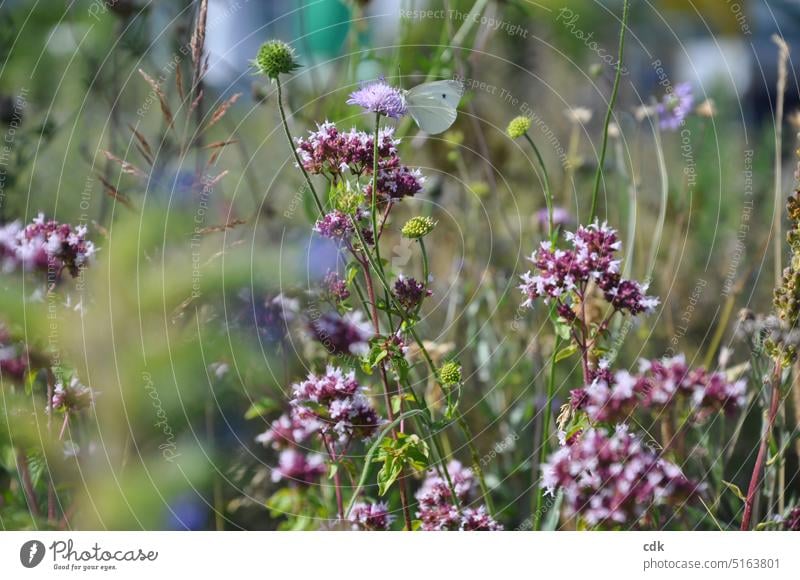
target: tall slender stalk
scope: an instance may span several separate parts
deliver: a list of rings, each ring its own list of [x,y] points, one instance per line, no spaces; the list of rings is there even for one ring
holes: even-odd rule
[[[550,363],[547,386],[546,403],[543,417],[540,455],[539,460],[540,465],[544,464],[549,453],[549,449],[550,425],[552,417],[552,406],[555,393],[555,373],[556,359],[560,344],[560,337],[556,336]],[[543,515],[543,497],[544,490],[539,486],[536,492],[536,509],[534,516],[533,529],[537,531],[540,529],[542,515]]]
[[[775,128],[774,189],[773,236],[774,269],[775,287],[781,285],[782,271],[782,247],[783,241],[781,222],[783,208],[782,197],[782,142],[785,92],[787,79],[787,62],[789,55],[789,47],[779,35],[773,35],[772,39],[779,48],[778,67],[777,94]]]
[[[296,162],[304,177],[320,215],[324,215],[325,211],[311,179],[302,163],[298,153],[297,154],[295,143],[290,131],[284,109],[282,95],[282,86],[279,78],[274,78],[277,89],[277,102],[282,125],[291,150]]]
[[[741,527],[742,531],[750,530],[754,503],[763,480],[761,473],[764,467],[767,449],[777,415],[781,398],[782,365],[776,359],[771,384],[771,396],[769,408],[765,420],[764,428],[758,452],[747,493],[744,512]]]
[[[621,76],[622,64],[629,9],[630,0],[624,0],[622,23],[619,38],[619,43],[615,77],[611,96],[608,105],[604,122],[603,136],[600,156],[598,160],[598,165],[595,176],[595,181],[592,195],[589,222],[593,222],[596,215],[598,194],[604,166],[608,143],[608,134],[610,121],[612,116],[618,93]]]
[[[544,184],[546,205],[548,214],[548,237],[552,243],[554,240],[554,231],[553,200],[549,177],[543,158],[538,148],[527,132],[524,136],[533,150],[542,171]]]

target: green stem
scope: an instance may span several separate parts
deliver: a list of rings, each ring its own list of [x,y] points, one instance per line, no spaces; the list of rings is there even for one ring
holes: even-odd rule
[[[473,442],[473,438],[471,430],[462,413],[458,411],[457,420],[467,443],[470,452],[474,470],[478,477],[479,484],[486,508],[491,516],[494,517],[494,509],[491,500],[488,487],[486,483],[484,474],[480,462],[480,456]]]
[[[366,258],[368,263],[377,276],[386,291],[388,300],[390,300],[399,313],[403,321],[407,323],[407,329],[414,339],[417,344],[434,376],[436,376],[436,368],[426,348],[414,329],[412,324],[402,313],[402,309],[396,303],[391,295],[384,273],[378,269],[375,263],[375,259],[369,251],[365,240],[355,219],[351,216],[351,221],[356,235],[363,249],[363,253]],[[435,434],[429,427],[427,430],[435,449],[438,454],[445,479],[451,492],[454,505],[460,510],[454,486],[451,480],[439,443]],[[416,403],[420,405],[419,400],[412,389],[412,394]],[[430,412],[426,409],[428,421],[432,418]],[[423,410],[422,406],[417,410]]]
[[[615,79],[604,122],[603,137],[600,156],[596,172],[591,204],[589,223],[593,222],[596,214],[597,206],[597,201],[608,144],[608,131],[611,118],[617,97],[621,78],[622,64],[629,9],[630,0],[624,0],[622,23],[619,39],[618,55],[616,67]]]
[[[543,418],[540,457],[539,459],[540,465],[544,464],[549,453],[549,446],[550,426],[552,411],[552,404],[555,393],[555,375],[556,359],[560,344],[560,337],[556,336],[553,352],[551,356],[547,388],[546,404]],[[534,524],[533,528],[536,532],[540,529],[542,514],[543,516],[543,495],[544,491],[539,485],[536,495],[536,511],[534,514]]]
[[[364,465],[360,477],[345,511],[344,512],[344,519],[348,518],[353,507],[356,502],[367,479],[373,458],[381,443],[386,435],[396,428],[399,423],[404,420],[419,415],[424,414],[424,411],[420,409],[413,409],[400,414],[396,418],[383,428],[370,447],[364,459]]]
[[[554,234],[553,201],[548,173],[542,156],[538,148],[530,136],[526,133],[524,136],[527,141],[533,150],[542,171],[545,191],[545,197],[548,214],[548,236],[552,243]]]
[[[376,256],[379,269],[383,274],[383,267],[380,254],[379,245],[379,233],[377,225],[378,221],[377,210],[378,188],[378,167],[380,118],[381,114],[377,112],[375,120],[373,151],[373,164],[372,187],[370,206],[371,210],[371,222]]]
[[[325,214],[324,208],[309,175],[304,167],[297,151],[289,128],[282,101],[282,86],[278,77],[275,80],[277,88],[277,102],[283,128],[295,160],[303,175],[307,185],[312,194],[316,206],[321,216]]]

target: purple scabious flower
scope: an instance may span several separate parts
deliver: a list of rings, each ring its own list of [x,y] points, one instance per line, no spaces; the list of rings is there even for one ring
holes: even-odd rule
[[[602,422],[622,422],[637,409],[662,412],[679,398],[688,401],[692,412],[691,420],[699,423],[718,411],[731,416],[744,408],[746,381],[728,381],[724,373],[711,373],[702,368],[690,369],[683,355],[659,360],[641,360],[638,372],[635,376],[624,370],[597,378],[585,388],[572,391],[571,400],[574,408],[585,411],[591,420]]]
[[[590,527],[638,526],[654,506],[679,506],[701,490],[701,486],[687,479],[676,465],[662,459],[645,445],[640,439],[629,433],[626,426],[620,424],[613,433],[600,429],[589,429],[550,456],[543,468],[542,486],[552,494],[557,487],[564,492],[565,504],[569,514],[582,517]]]
[[[309,329],[313,337],[332,355],[352,355],[359,356],[365,354],[368,350],[368,342],[373,333],[369,324],[364,317],[361,311],[348,312],[341,316],[334,310],[312,319],[309,324]]]
[[[403,116],[407,113],[407,106],[405,98],[402,91],[388,84],[383,77],[375,81],[364,84],[357,90],[350,94],[350,98],[346,102],[347,104],[360,106],[367,111],[393,118],[399,118]]]
[[[329,365],[324,375],[310,374],[307,379],[294,385],[291,403],[298,418],[307,421],[314,418],[322,434],[335,434],[339,440],[355,439],[366,439],[372,436],[383,421],[376,412],[372,404],[365,395],[366,389],[356,381],[354,371],[346,374],[340,369]]]
[[[432,469],[415,495],[418,502],[417,516],[422,522],[422,529],[426,531],[436,531],[459,530],[465,531],[490,530],[502,530],[501,526],[490,517],[483,506],[474,507],[465,507],[459,510],[454,503],[451,491],[446,481]],[[465,505],[476,497],[476,483],[471,469],[464,468],[459,461],[452,460],[447,467],[457,498],[458,505]]]
[[[374,531],[385,531],[389,529],[394,517],[389,513],[387,504],[382,502],[374,503],[367,503],[361,502],[354,506],[348,519],[353,525],[353,530]]]
[[[405,309],[410,311],[416,309],[423,299],[433,294],[426,289],[424,285],[413,278],[406,278],[400,274],[394,285],[393,294],[398,303]]]
[[[288,480],[297,484],[308,485],[317,481],[325,474],[326,470],[323,456],[315,453],[311,453],[305,454],[294,448],[290,448],[282,451],[279,456],[278,466],[273,469],[271,477],[273,482],[278,482],[284,480]]]
[[[646,295],[647,286],[634,281],[621,278],[620,261],[615,255],[621,248],[621,243],[615,230],[604,223],[596,222],[588,226],[581,226],[573,233],[568,231],[564,236],[573,248],[564,250],[558,249],[548,241],[542,242],[539,249],[532,254],[530,261],[535,265],[535,273],[530,271],[522,275],[520,289],[525,296],[524,307],[532,307],[534,302],[541,298],[546,304],[555,299],[559,315],[569,320],[575,316],[570,306],[584,298],[590,282],[594,282],[603,291],[605,300],[611,304],[615,310],[635,315],[652,312],[659,303],[658,299]]]
[[[663,130],[674,131],[680,128],[683,124],[685,119],[690,113],[692,109],[694,101],[691,84],[687,83],[681,83],[675,86],[674,90],[665,95],[663,99],[656,107],[660,128]]]

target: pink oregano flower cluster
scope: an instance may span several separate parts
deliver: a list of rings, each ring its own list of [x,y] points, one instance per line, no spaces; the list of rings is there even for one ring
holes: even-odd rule
[[[452,493],[446,481],[432,469],[415,495],[418,502],[417,517],[422,521],[422,529],[426,531],[445,531],[449,530],[472,531],[491,531],[502,530],[502,526],[491,517],[484,506],[466,507],[477,496],[477,487],[472,470],[462,466],[460,462],[454,460],[448,463],[447,469],[457,497],[458,507],[454,504]]]
[[[318,125],[317,131],[312,131],[307,138],[300,138],[296,140],[297,151],[304,169],[311,174],[324,175],[335,183],[350,175],[356,177],[368,198],[371,194],[374,159],[374,135],[354,129],[345,132],[340,130],[331,121]],[[394,139],[394,128],[388,127],[378,131],[378,195],[383,198],[400,199],[414,195],[422,189],[425,180],[419,169],[412,169],[401,163],[397,147],[401,141]]]
[[[353,508],[348,519],[352,525],[352,530],[371,531],[383,531],[388,530],[395,517],[389,513],[388,505],[382,502],[372,503],[360,502],[353,506]]]
[[[746,380],[728,381],[723,372],[709,372],[702,368],[690,369],[683,355],[661,360],[640,360],[638,373],[634,375],[625,370],[614,373],[601,372],[589,386],[571,391],[571,401],[574,409],[585,411],[592,421],[607,422],[621,422],[638,409],[661,411],[681,398],[691,405],[694,421],[701,421],[714,413],[722,411],[729,415],[739,412],[745,404]]]
[[[273,422],[265,432],[256,437],[256,441],[281,452],[278,466],[273,472],[272,477],[275,482],[285,478],[309,484],[324,474],[324,460],[321,454],[301,452],[308,439],[320,434],[327,442],[340,441],[346,444],[353,439],[366,439],[372,436],[383,422],[364,393],[366,389],[357,382],[353,372],[345,374],[338,368],[329,365],[324,375],[309,374],[307,379],[293,385],[293,396],[290,402],[291,409]]]
[[[646,295],[647,286],[636,281],[622,278],[620,272],[620,261],[616,256],[622,245],[615,230],[604,223],[596,222],[588,226],[580,226],[575,233],[568,232],[564,235],[572,247],[564,251],[545,240],[529,259],[535,265],[535,273],[529,272],[523,275],[520,289],[526,297],[523,306],[531,308],[535,300],[542,298],[546,304],[555,299],[559,315],[569,321],[575,318],[571,305],[578,299],[583,297],[590,282],[594,282],[602,291],[606,300],[618,311],[624,311],[633,315],[652,312],[660,302],[657,298]]]
[[[625,425],[618,425],[613,433],[603,429],[590,429],[581,433],[579,437],[554,453],[543,467],[542,485],[551,495],[557,487],[563,490],[566,508],[571,515],[580,515],[589,526],[612,527],[625,524],[635,525],[656,506],[679,506],[702,488],[685,477],[679,467],[661,458],[637,437],[630,433]]]
[[[75,227],[52,220],[46,220],[41,212],[31,223],[23,228],[19,222],[13,222],[0,227],[0,263],[4,272],[8,272],[21,268],[27,270],[39,270],[52,273],[57,278],[65,268],[74,277],[78,277],[81,268],[89,264],[93,258],[96,250],[94,244],[86,238],[87,230],[85,226]]]

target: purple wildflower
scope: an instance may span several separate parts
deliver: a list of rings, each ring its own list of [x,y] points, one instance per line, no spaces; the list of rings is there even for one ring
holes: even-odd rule
[[[317,419],[314,424],[319,425],[319,429],[323,434],[334,433],[341,439],[357,438],[366,439],[373,435],[382,422],[370,401],[365,395],[366,389],[356,381],[354,371],[346,374],[339,369],[329,365],[324,375],[309,374],[307,379],[293,386],[293,397],[291,403],[294,409],[292,413],[300,413],[297,417],[307,421],[313,417]]]
[[[272,423],[269,429],[256,437],[256,441],[265,446],[270,446],[277,451],[290,447],[299,445],[320,430],[322,424],[313,413],[302,407],[293,407],[290,413],[285,413]]]
[[[350,98],[346,102],[347,104],[360,106],[367,111],[393,118],[398,118],[404,116],[407,111],[406,101],[402,91],[389,85],[383,77],[375,81],[364,84],[362,87],[350,94]]]
[[[314,230],[322,236],[335,240],[347,241],[354,232],[353,224],[349,216],[338,210],[334,210],[316,222]]]
[[[334,178],[338,177],[349,172],[357,176],[366,173],[371,173],[373,168],[374,135],[354,129],[346,132],[340,130],[330,121],[317,126],[317,131],[310,132],[308,138],[296,139],[296,149],[305,170],[312,174],[326,174]],[[394,138],[394,128],[388,127],[380,130],[379,135],[378,160],[380,166],[399,164],[397,147],[400,141]]]
[[[411,197],[422,190],[425,180],[419,169],[411,169],[406,166],[399,165],[395,166],[388,166],[379,170],[378,183],[378,189],[379,195],[397,200],[407,197]],[[367,199],[371,199],[372,189],[371,181],[365,186],[364,191]]]
[[[339,303],[349,298],[350,294],[349,290],[347,288],[347,283],[341,278],[337,272],[329,271],[325,277],[323,283],[323,294],[334,302]]]
[[[573,217],[569,211],[562,207],[553,207],[553,223],[554,227],[564,227],[573,223]],[[546,230],[549,224],[549,213],[546,207],[536,212],[535,217],[536,222],[540,229]]]
[[[353,530],[378,531],[383,531],[388,530],[394,518],[389,512],[387,504],[382,502],[374,503],[362,503],[356,504],[353,508],[349,517],[349,521],[353,524]]]
[[[428,474],[415,496],[418,501],[417,517],[422,521],[422,530],[429,531],[460,530],[465,531],[490,530],[499,530],[503,528],[489,516],[483,505],[476,508],[463,508],[460,513],[453,501],[452,493],[446,481],[432,470]],[[476,484],[472,470],[465,468],[458,461],[452,460],[447,467],[459,504],[464,505],[476,496]]]
[[[22,381],[29,367],[29,360],[27,352],[27,345],[22,342],[17,342],[13,340],[5,325],[0,322],[0,378],[7,380],[10,378],[16,381]]]
[[[324,459],[321,455],[314,453],[305,454],[293,448],[289,448],[280,453],[278,465],[272,472],[272,481],[277,482],[283,480],[289,480],[296,483],[308,485],[313,483],[318,480],[325,474],[326,470]]]
[[[654,505],[677,505],[701,490],[698,485],[688,480],[677,466],[660,458],[639,439],[627,431],[627,427],[620,425],[612,435],[601,429],[589,429],[550,456],[543,468],[543,486],[552,494],[557,487],[563,490],[567,509],[573,515],[580,515],[589,526],[608,527],[637,524]]]
[[[395,281],[393,293],[396,300],[405,309],[410,311],[416,309],[423,299],[431,295],[430,291],[426,289],[424,285],[413,278],[406,278],[402,275]]]
[[[634,281],[621,278],[619,272],[620,260],[615,256],[622,246],[616,231],[604,223],[596,222],[588,226],[580,226],[575,233],[567,232],[565,236],[573,248],[566,250],[557,249],[548,241],[542,242],[540,247],[529,259],[535,266],[536,273],[528,272],[521,277],[523,284],[519,286],[526,298],[522,306],[531,307],[536,299],[543,298],[546,304],[553,299],[557,300],[558,314],[567,319],[574,317],[570,306],[584,297],[589,283],[594,281],[603,292],[605,299],[618,311],[626,311],[633,315],[652,312],[658,304],[658,299],[646,295],[647,286]]]
[[[609,377],[595,379],[590,386],[573,391],[571,399],[574,407],[584,410],[593,421],[609,422],[625,420],[635,409],[662,410],[679,397],[689,401],[693,411],[695,421],[701,421],[719,411],[731,415],[741,410],[745,403],[746,381],[729,382],[723,373],[710,373],[701,368],[689,369],[683,355],[666,359],[640,362],[640,372],[635,376],[626,371],[620,371]]]
[[[369,323],[365,320],[362,311],[355,311],[340,315],[336,312],[328,312],[311,321],[309,327],[312,335],[318,341],[333,355],[364,355],[368,349],[368,340],[373,336]]]
[[[460,531],[500,531],[504,528],[494,520],[489,514],[485,506],[480,506],[477,508],[465,508],[462,512]]]
[[[679,83],[672,91],[665,95],[663,99],[656,107],[656,111],[658,115],[660,128],[664,130],[674,131],[680,128],[683,124],[685,119],[691,112],[694,101],[691,84],[687,83]]]
[[[67,412],[74,412],[79,411],[90,406],[93,402],[94,395],[91,389],[80,383],[77,377],[73,376],[67,385],[62,381],[55,383],[52,399],[52,408],[55,410],[63,410]]]
[[[87,230],[85,226],[72,227],[68,224],[62,224],[53,220],[45,221],[44,215],[40,213],[31,223],[22,229],[17,221],[3,226],[0,230],[0,256],[3,271],[10,271],[19,267],[26,269],[36,269],[52,273],[57,278],[65,268],[73,277],[77,277],[81,269],[90,263],[96,251],[92,242],[86,239]]]

